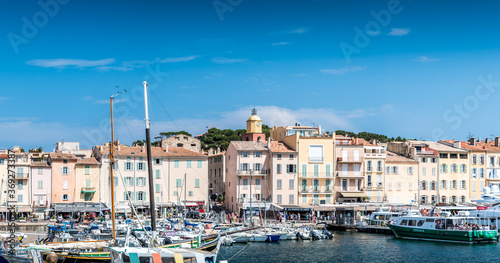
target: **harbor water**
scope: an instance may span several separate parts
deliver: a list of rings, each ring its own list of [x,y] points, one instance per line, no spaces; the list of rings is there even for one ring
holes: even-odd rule
[[[244,263],[249,262],[417,262],[421,263],[432,262],[499,262],[500,254],[500,244],[464,244],[410,240],[398,239],[393,236],[387,235],[352,232],[334,232],[335,236],[332,240],[304,241],[284,241],[277,243],[264,243],[234,244],[229,247],[221,247],[218,260],[230,259],[230,262]]]

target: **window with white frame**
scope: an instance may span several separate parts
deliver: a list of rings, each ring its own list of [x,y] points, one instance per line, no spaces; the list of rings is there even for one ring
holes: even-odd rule
[[[279,194],[277,196],[277,203],[282,203],[282,196],[283,195]]]
[[[321,145],[310,145],[309,148],[309,161],[312,162],[323,162],[323,146]]]
[[[282,180],[281,179],[277,179],[277,189],[282,189]]]
[[[294,179],[289,179],[289,189],[294,189]]]

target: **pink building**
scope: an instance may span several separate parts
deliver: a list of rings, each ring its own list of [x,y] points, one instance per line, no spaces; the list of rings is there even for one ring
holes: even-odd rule
[[[77,159],[73,154],[67,153],[50,153],[48,161],[52,168],[52,183],[51,181],[52,189],[52,195],[51,199],[53,203],[74,203],[75,183],[75,166]]]
[[[33,161],[31,164],[31,186],[32,204],[33,212],[39,217],[43,218],[45,214],[49,214],[45,210],[50,208],[51,203],[52,181],[52,168],[48,163],[44,162],[37,162]]]
[[[335,185],[336,199],[339,202],[361,202],[366,196],[366,192],[364,191],[365,179],[363,164],[364,149],[362,144],[358,139],[347,136],[337,135],[336,138],[337,173]]]
[[[283,207],[286,211],[293,211],[293,207],[298,203],[298,189],[297,166],[298,159],[297,158],[297,152],[281,142],[271,141],[267,143],[270,151],[269,158],[270,165],[269,166],[271,169],[268,175],[268,183],[273,203]]]

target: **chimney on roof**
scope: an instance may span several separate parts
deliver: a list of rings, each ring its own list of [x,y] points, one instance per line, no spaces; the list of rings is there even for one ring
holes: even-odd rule
[[[480,137],[478,137],[477,142],[481,142]]]
[[[168,153],[168,147],[170,146],[166,145],[165,148],[165,152]]]
[[[489,138],[486,138],[484,142],[487,144],[489,143]]]
[[[145,150],[145,146],[143,144],[141,151],[142,152],[146,151]]]
[[[318,125],[318,134],[321,135],[321,125]]]
[[[221,152],[220,147],[217,147],[217,154],[219,154]]]
[[[461,141],[455,141],[454,143],[454,147],[459,149],[463,148],[461,146]]]
[[[500,147],[500,137],[495,137],[495,145],[496,147]]]
[[[271,144],[271,139],[268,139],[267,144],[267,146],[270,150]]]
[[[471,138],[470,138],[468,142],[469,142],[470,145],[474,146],[475,144],[475,138],[473,137]]]

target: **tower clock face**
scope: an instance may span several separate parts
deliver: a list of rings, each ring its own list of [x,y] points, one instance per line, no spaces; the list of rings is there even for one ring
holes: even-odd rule
[[[256,125],[259,126],[262,124],[259,122],[257,122]]]

